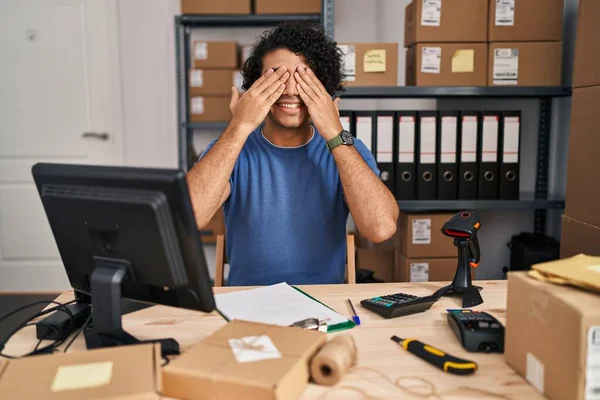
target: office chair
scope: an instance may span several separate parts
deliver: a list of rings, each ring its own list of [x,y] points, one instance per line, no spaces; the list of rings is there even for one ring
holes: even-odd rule
[[[225,235],[216,235],[216,266],[214,283],[214,287],[221,287],[223,284],[224,266],[227,262],[225,240]],[[346,275],[346,282],[349,284],[356,284],[355,248],[354,235],[349,233],[347,236],[347,252]]]

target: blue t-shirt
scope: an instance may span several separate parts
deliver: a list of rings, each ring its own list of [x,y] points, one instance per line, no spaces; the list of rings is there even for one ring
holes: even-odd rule
[[[267,285],[283,282],[290,284],[320,284],[343,283],[345,275],[346,253],[346,225],[349,211],[343,196],[343,188],[334,158],[326,146],[326,142],[316,130],[308,143],[298,147],[278,147],[264,138],[261,126],[250,134],[239,155],[229,181],[231,188],[230,196],[223,205],[226,228],[226,252],[230,268],[227,284],[232,286],[255,285]],[[361,140],[355,140],[355,147],[378,177],[379,173],[374,157]],[[203,155],[209,152],[216,140],[207,147]]]

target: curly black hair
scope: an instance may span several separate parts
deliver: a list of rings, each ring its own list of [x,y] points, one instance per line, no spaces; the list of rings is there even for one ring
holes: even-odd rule
[[[321,26],[300,22],[285,22],[273,29],[264,33],[259,37],[243,67],[242,72],[244,80],[242,90],[248,90],[257,79],[261,76],[263,59],[266,55],[275,50],[285,48],[296,54],[304,56],[309,66],[323,85],[328,93],[332,95],[343,90],[342,82],[344,78],[342,67],[343,52],[337,47],[337,43],[328,37]]]

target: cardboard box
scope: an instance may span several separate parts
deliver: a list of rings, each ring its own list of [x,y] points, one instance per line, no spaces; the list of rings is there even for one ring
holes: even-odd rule
[[[356,268],[366,269],[374,272],[374,277],[385,282],[393,282],[398,279],[394,276],[394,260],[395,252],[393,248],[389,249],[381,248],[358,248],[356,256]]]
[[[231,118],[231,112],[229,106],[231,100],[231,96],[191,96],[190,101],[190,122],[228,122]]]
[[[322,332],[236,320],[233,320],[180,356],[172,361],[163,370],[164,394],[169,397],[192,400],[209,399],[296,399],[305,389],[309,380],[309,360],[327,340],[327,334]],[[270,350],[266,355],[280,352],[278,357],[258,359],[252,356],[263,356],[263,351],[243,349],[234,352],[232,345],[251,340],[254,336],[259,336],[260,344]],[[252,358],[253,362],[240,362],[237,358]]]
[[[454,0],[450,2],[424,2],[420,0],[415,0],[406,7],[405,14],[404,46],[408,48],[417,43],[462,42],[487,42],[487,34],[488,2],[479,0]]]
[[[141,344],[135,345],[68,353],[51,354],[10,360],[0,365],[0,396],[4,399],[115,399],[119,398],[136,399],[160,399],[162,388],[161,353],[159,344]]]
[[[322,1],[320,0],[286,1],[278,0],[255,0],[255,13],[258,14],[321,14]]]
[[[206,15],[215,14],[251,14],[251,0],[217,0],[219,1],[211,0],[181,0],[181,14],[202,14]]]
[[[600,20],[600,1],[594,0],[579,0],[575,45],[572,88],[596,85],[600,85],[600,44],[598,28],[598,24]]]
[[[457,268],[457,256],[446,258],[407,258],[398,251],[395,256],[394,277],[395,281],[402,282],[418,282],[453,281]],[[475,268],[471,268],[471,274],[473,280],[475,277]]]
[[[191,96],[201,95],[218,95],[231,96],[231,87],[236,86],[241,91],[243,80],[240,70],[220,69],[195,69],[190,71],[189,80],[189,92]]]
[[[342,50],[345,76],[344,85],[348,87],[353,86],[398,86],[398,43],[338,43],[338,47]]]
[[[507,43],[501,42],[499,43],[490,43],[489,48],[488,71],[488,86],[560,86],[562,69],[562,42],[517,42]]]
[[[487,76],[487,43],[433,43],[423,44],[419,43],[407,50],[406,78],[406,86],[486,86]]]
[[[525,272],[509,272],[504,355],[506,363],[518,373],[524,377],[548,399],[556,400],[594,398],[590,395],[595,392],[595,398],[600,388],[600,372],[598,368],[600,355],[600,294],[583,291],[577,288],[546,283],[529,277]]]
[[[488,42],[536,41],[562,41],[564,0],[510,0],[499,2],[495,0],[490,0],[489,7],[488,34]]]
[[[590,87],[573,89],[571,112],[567,167],[566,198],[565,214],[573,218],[600,227],[600,180],[596,174],[600,169],[600,157],[598,157],[598,149],[600,149],[600,135],[598,129],[598,110],[600,110],[600,85]]]
[[[402,212],[399,217],[398,238],[399,242],[397,248],[401,254],[409,258],[434,258],[457,257],[459,252],[453,243],[453,239],[444,235],[441,231],[443,225],[455,215],[446,213],[419,213],[409,214]]]
[[[600,227],[581,221],[566,215],[562,215],[561,221],[560,258],[571,257],[575,255],[582,254],[593,256],[600,256]]]
[[[239,68],[239,48],[237,42],[233,41],[194,41],[192,49],[193,64],[193,68],[197,69],[212,68],[224,68],[235,69]]]

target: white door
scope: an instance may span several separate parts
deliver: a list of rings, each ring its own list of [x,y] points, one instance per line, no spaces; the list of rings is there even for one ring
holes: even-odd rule
[[[31,166],[38,162],[53,162],[122,165],[121,103],[118,50],[117,0],[0,0],[0,291],[35,290],[62,290],[70,287],[31,175]]]

